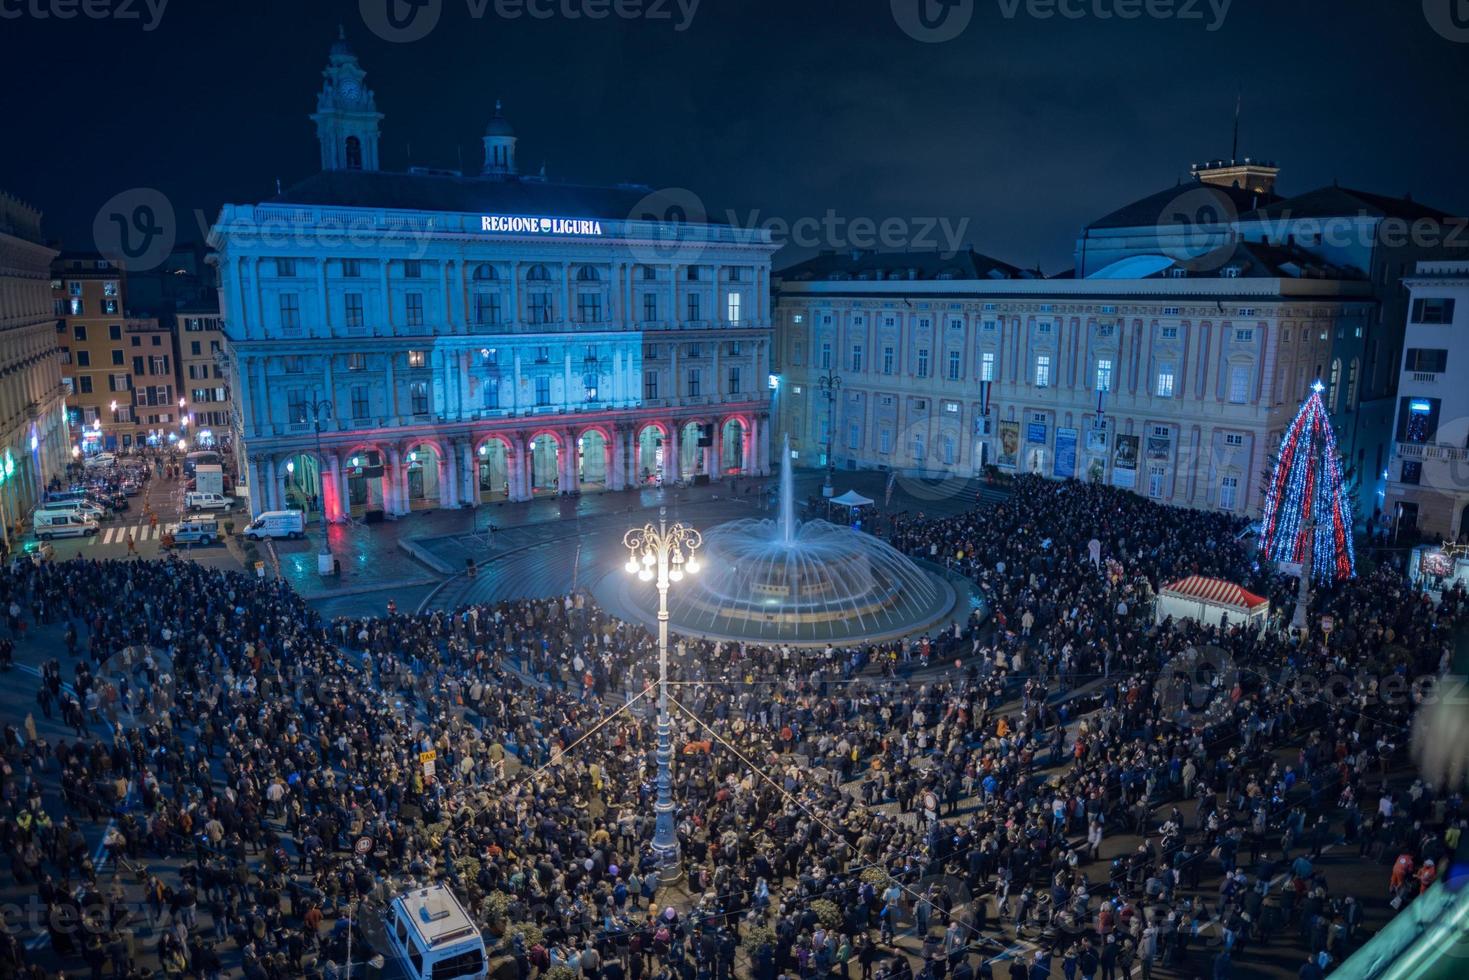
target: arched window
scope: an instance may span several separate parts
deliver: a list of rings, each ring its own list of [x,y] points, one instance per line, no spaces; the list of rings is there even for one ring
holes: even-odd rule
[[[473,269],[472,276],[473,280],[478,281],[493,281],[498,279],[498,274],[493,266],[489,264],[480,264]]]
[[[546,266],[541,264],[537,264],[530,267],[526,274],[527,281],[550,281],[550,276]]]
[[[1358,385],[1359,361],[1354,357],[1348,365],[1347,387],[1345,411],[1353,411],[1358,399]]]
[[[347,169],[358,170],[362,169],[362,153],[360,140],[355,136],[348,136],[345,141],[345,160]]]
[[[577,280],[581,282],[600,282],[600,275],[597,269],[592,266],[580,266],[577,275]]]
[[[1329,411],[1334,413],[1339,409],[1338,398],[1342,364],[1340,359],[1334,359],[1331,364],[1328,384],[1327,401]]]

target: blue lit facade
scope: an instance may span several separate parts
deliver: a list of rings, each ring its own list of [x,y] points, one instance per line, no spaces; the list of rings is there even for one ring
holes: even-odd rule
[[[497,110],[485,135],[485,168],[473,177],[441,172],[386,173],[376,170],[378,114],[351,52],[337,43],[315,115],[325,169],[263,204],[225,206],[212,231],[235,401],[233,427],[241,472],[255,512],[319,502],[329,518],[374,511],[396,516],[419,506],[458,506],[490,500],[630,487],[638,483],[766,472],[769,456],[770,238],[718,225],[633,220],[648,189],[581,187],[518,175],[513,131]]]

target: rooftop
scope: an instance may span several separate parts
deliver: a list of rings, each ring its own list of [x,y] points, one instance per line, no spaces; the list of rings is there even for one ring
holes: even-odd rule
[[[987,280],[1039,278],[1036,274],[974,251],[970,248],[952,253],[936,251],[881,252],[857,249],[840,252],[828,251],[774,273],[777,278],[791,282],[822,280],[839,281]]]

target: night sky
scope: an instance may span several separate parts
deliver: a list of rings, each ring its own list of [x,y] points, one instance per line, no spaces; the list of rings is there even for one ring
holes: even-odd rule
[[[442,0],[438,24],[423,40],[393,44],[370,32],[358,2],[170,0],[152,32],[143,0],[88,0],[128,4],[143,20],[37,19],[29,11],[69,0],[0,0],[0,97],[4,106],[0,187],[44,210],[46,233],[68,248],[90,248],[93,217],[106,199],[132,187],[157,187],[180,215],[180,239],[199,238],[195,209],[213,217],[221,203],[260,201],[319,167],[311,113],[331,40],[342,22],[383,111],[383,168],[434,165],[479,170],[481,133],[498,96],[518,132],[521,169],[573,181],[691,188],[718,217],[732,209],[739,223],[813,216],[969,220],[963,240],[1000,259],[1053,272],[1069,266],[1075,232],[1087,221],[1175,182],[1195,159],[1228,156],[1236,91],[1244,102],[1240,153],[1278,161],[1283,193],[1296,193],[1330,183],[1416,198],[1459,214],[1469,212],[1469,44],[1436,32],[1420,0],[1233,0],[1219,30],[1209,0],[1199,0],[1196,19],[1098,19],[1127,0],[1072,0],[1086,17],[1036,19],[1024,0],[972,0],[969,25],[955,40],[922,44],[901,31],[889,0],[701,0],[686,30],[677,0],[668,0],[662,19],[540,20],[470,14],[480,0]],[[791,246],[777,260],[783,264],[811,251]]]

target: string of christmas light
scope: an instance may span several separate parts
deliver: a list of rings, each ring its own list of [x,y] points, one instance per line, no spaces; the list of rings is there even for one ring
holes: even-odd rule
[[[1267,489],[1259,548],[1271,562],[1302,563],[1308,537],[1314,527],[1311,576],[1318,580],[1341,580],[1355,576],[1352,530],[1352,511],[1346,493],[1335,436],[1321,396],[1324,388],[1318,380],[1282,439],[1275,467]]]

